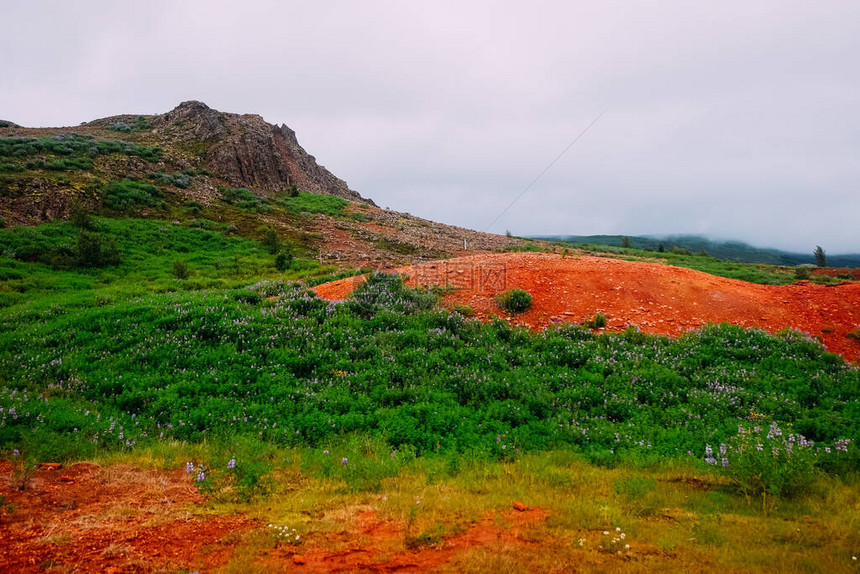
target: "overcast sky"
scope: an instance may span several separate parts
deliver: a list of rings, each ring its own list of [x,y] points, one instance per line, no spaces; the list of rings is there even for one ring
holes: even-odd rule
[[[678,1],[466,2],[316,2],[256,1],[86,2],[0,0],[3,32],[0,36],[0,117],[27,126],[61,126],[123,113],[159,114],[193,98],[221,111],[259,114],[272,123],[286,123],[318,161],[379,205],[446,223],[483,230],[602,112],[607,111],[489,231],[519,234],[656,234],[697,233],[806,252],[819,243],[831,254],[860,251],[860,1],[794,0],[703,2]]]

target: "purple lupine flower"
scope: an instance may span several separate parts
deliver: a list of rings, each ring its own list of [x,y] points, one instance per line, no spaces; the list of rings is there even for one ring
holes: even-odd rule
[[[234,469],[236,465],[236,461],[235,458],[231,458],[229,462],[228,460],[227,467],[227,469],[230,470]]]
[[[186,462],[186,472],[187,474],[191,474],[194,470],[194,464],[191,462]]]
[[[348,459],[347,457],[343,457],[341,462],[342,466],[347,466],[348,464]]]
[[[759,443],[756,446],[756,450],[758,451],[762,451],[763,449],[763,444]]]
[[[13,451],[12,453],[14,457],[16,457],[20,456],[20,451],[17,449],[13,449]]]
[[[723,457],[726,455],[727,449],[727,445],[725,444],[721,444],[719,450],[721,457]]]
[[[203,470],[200,470],[196,478],[197,483],[198,482],[201,482],[205,480],[205,474]]]
[[[721,461],[722,467],[727,467],[729,466],[729,462],[727,458],[722,458]]]

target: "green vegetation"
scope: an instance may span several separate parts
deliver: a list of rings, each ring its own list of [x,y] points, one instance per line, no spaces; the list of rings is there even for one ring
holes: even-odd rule
[[[124,133],[128,133],[144,131],[151,129],[151,126],[148,119],[144,116],[138,116],[132,125],[125,122],[120,121],[112,123],[108,127],[109,130],[116,131]]]
[[[496,295],[496,302],[499,308],[514,314],[524,312],[530,308],[532,304],[532,296],[527,292],[521,289],[515,288]]]
[[[330,195],[309,193],[301,192],[294,196],[292,195],[279,199],[277,203],[283,207],[296,214],[307,213],[313,214],[318,213],[328,215],[334,217],[340,217],[344,216],[344,209],[350,203],[341,197]]]
[[[841,569],[860,543],[853,525],[860,463],[860,369],[825,351],[817,340],[791,330],[772,336],[760,330],[713,324],[674,340],[635,331],[599,335],[575,324],[533,333],[498,320],[486,325],[470,319],[472,308],[439,309],[433,290],[405,288],[401,277],[373,273],[347,302],[320,301],[306,286],[355,274],[322,268],[296,245],[269,228],[249,228],[256,240],[229,236],[231,224],[191,218],[182,223],[93,217],[81,208],[68,222],[0,230],[0,453],[13,462],[14,484],[26,489],[38,461],[83,459],[189,471],[189,479],[220,513],[241,509],[264,524],[289,525],[266,534],[267,544],[296,544],[328,528],[337,507],[362,504],[406,527],[400,545],[409,551],[432,547],[518,501],[552,510],[549,518],[522,532],[542,544],[543,552],[492,555],[466,552],[455,558],[458,571],[485,571],[489,563],[514,567],[526,560],[537,572],[559,564],[638,564],[636,556],[659,554],[683,571],[705,556],[725,568],[745,568],[751,555],[766,567],[813,564]],[[245,571],[262,550],[251,539],[237,549],[234,570]],[[120,182],[129,195],[136,196],[141,182]],[[596,329],[606,320],[598,314],[588,324]],[[68,266],[56,263],[63,252],[70,255]]]
[[[190,187],[194,173],[193,170],[187,170],[182,172],[174,173],[156,172],[149,175],[149,178],[163,185],[169,185],[184,189]]]
[[[127,180],[110,182],[105,188],[103,194],[103,203],[106,208],[118,211],[127,211],[145,206],[158,207],[164,207],[163,194],[159,188],[149,184]]]
[[[674,266],[689,268],[718,276],[760,284],[773,285],[784,285],[796,282],[798,270],[793,267],[780,267],[764,264],[751,264],[729,261],[702,254],[694,254],[683,248],[674,248],[669,252],[650,251],[593,244],[583,244],[576,247],[596,256],[610,256],[635,260],[659,260]],[[827,284],[838,282],[838,278],[816,275],[809,275],[809,279],[819,283]],[[570,248],[574,245],[562,244]]]
[[[230,226],[206,220],[192,219],[181,225],[156,220],[90,218],[92,222],[89,232],[99,233],[100,252],[116,253],[120,262],[102,261],[106,264],[78,266],[78,245],[82,230],[71,223],[58,223],[29,227],[24,226],[0,230],[0,308],[21,304],[30,309],[44,309],[52,306],[101,305],[146,295],[180,290],[229,289],[276,277],[288,279],[330,275],[333,267],[321,268],[316,260],[309,258],[296,246],[295,257],[287,275],[276,271],[272,257],[260,242],[224,235]],[[174,261],[184,260],[194,272],[193,278],[178,285],[173,274]]]
[[[593,318],[586,321],[582,324],[587,328],[592,329],[601,329],[605,327],[607,322],[606,316],[602,313],[597,313]]]
[[[158,222],[97,220],[102,232],[116,236],[124,254],[119,269],[139,278],[136,268],[164,267],[154,282],[180,289],[172,275],[178,252],[194,262],[193,285],[172,293],[124,295],[124,289],[95,293],[98,274],[54,271],[3,257],[7,308],[0,312],[0,448],[38,449],[42,458],[87,457],[98,449],[125,450],[172,440],[229,444],[244,435],[282,446],[338,445],[354,436],[369,436],[397,451],[508,460],[529,452],[560,448],[576,450],[595,464],[612,465],[625,461],[655,462],[667,456],[704,464],[705,445],[727,443],[738,434],[738,421],[759,420],[786,427],[833,452],[814,451],[816,467],[835,473],[858,469],[856,442],[860,437],[860,372],[822,349],[819,342],[791,330],[777,337],[732,326],[710,326],[675,340],[638,333],[596,336],[574,325],[533,334],[500,321],[487,325],[435,308],[436,297],[430,291],[406,289],[398,276],[372,275],[349,302],[338,304],[320,300],[298,285],[274,281],[225,283],[216,263],[244,252],[272,264],[262,244]],[[3,231],[0,238],[9,247],[23,235],[71,233],[71,225]],[[72,295],[61,288],[73,281],[85,284]],[[62,292],[42,299],[38,294],[58,289]]]
[[[220,190],[225,201],[230,204],[235,206],[243,210],[253,212],[265,212],[269,211],[268,200],[258,197],[248,190],[243,188],[230,188],[222,187]]]
[[[741,263],[763,264],[792,267],[803,264],[813,264],[817,262],[813,253],[795,253],[769,248],[760,248],[738,241],[721,241],[708,239],[700,236],[688,235],[673,236],[662,239],[650,237],[626,237],[630,245],[625,245],[625,236],[615,235],[594,235],[590,236],[543,236],[535,238],[575,245],[598,245],[614,247],[629,247],[640,250],[661,252],[670,251],[676,247],[687,250],[691,253],[708,254],[720,259]],[[860,253],[830,256],[827,261],[831,267],[860,267]]]
[[[816,265],[819,267],[826,267],[827,265],[826,253],[824,249],[820,246],[816,246],[816,247],[813,253],[816,261]]]
[[[97,140],[91,136],[75,134],[58,134],[39,138],[23,137],[0,137],[0,157],[5,160],[4,165],[10,164],[19,166],[24,162],[28,169],[88,169],[92,166],[91,159],[98,156],[116,153],[140,157],[151,162],[156,162],[161,158],[162,152],[161,148],[140,146],[134,143],[117,140]],[[43,159],[27,160],[37,155],[45,156],[49,161]]]

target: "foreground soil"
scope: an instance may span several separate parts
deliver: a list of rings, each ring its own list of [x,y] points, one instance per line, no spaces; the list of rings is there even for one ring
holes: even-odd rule
[[[504,253],[477,255],[398,268],[411,286],[432,285],[454,288],[443,297],[445,305],[468,304],[474,309],[478,318],[486,320],[492,316],[502,316],[513,323],[537,329],[564,322],[580,323],[602,312],[607,318],[606,331],[621,331],[634,324],[646,333],[676,336],[709,323],[730,323],[748,327],[759,327],[772,333],[789,327],[821,339],[827,349],[852,361],[860,359],[860,341],[847,336],[860,326],[860,283],[848,282],[831,286],[823,286],[804,281],[785,286],[758,285],[664,264],[583,256],[563,256],[544,253]],[[533,306],[525,313],[509,317],[497,308],[495,297],[497,292],[519,287],[533,295]],[[319,296],[332,300],[343,299],[363,281],[363,277],[355,277],[318,286],[314,289]]]
[[[0,461],[0,492],[13,511],[0,513],[0,572],[101,572],[180,571],[188,568],[210,570],[226,563],[231,559],[237,539],[235,535],[260,526],[243,516],[206,516],[197,511],[205,502],[182,471],[169,472],[143,471],[123,466],[102,467],[92,463],[80,463],[64,468],[40,468],[29,480],[24,491],[17,487],[9,461]]]
[[[125,466],[102,467],[91,463],[77,463],[65,468],[40,468],[28,481],[24,490],[18,488],[10,461],[0,461],[0,492],[13,511],[0,511],[0,572],[100,572],[108,574],[131,572],[184,572],[243,571],[247,568],[263,572],[354,572],[426,571],[444,567],[465,553],[491,544],[511,549],[537,543],[526,536],[530,526],[545,523],[548,513],[516,503],[504,511],[494,512],[465,529],[424,538],[410,535],[408,523],[381,518],[372,506],[349,507],[337,512],[338,530],[312,533],[297,546],[276,540],[267,525],[240,514],[214,515],[183,471],[143,471]],[[244,549],[246,554],[237,561],[236,554]]]

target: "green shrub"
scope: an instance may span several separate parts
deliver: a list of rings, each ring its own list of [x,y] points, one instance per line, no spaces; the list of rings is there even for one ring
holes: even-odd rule
[[[149,178],[159,183],[166,185],[170,185],[184,189],[189,188],[192,182],[192,178],[190,174],[186,172],[170,173],[160,172],[150,173]]]
[[[454,306],[453,310],[458,313],[468,318],[474,317],[476,313],[473,307],[467,304],[463,305],[458,305]]]
[[[276,231],[270,228],[264,230],[261,242],[271,254],[276,254],[280,251],[281,243]]]
[[[181,260],[175,260],[173,266],[173,275],[178,279],[182,280],[187,279],[190,275],[189,267],[187,263]]]
[[[600,329],[605,327],[607,323],[607,317],[602,313],[598,313],[591,319],[587,320],[582,324],[586,327],[590,329]]]
[[[414,289],[406,287],[401,276],[396,274],[374,273],[369,276],[367,280],[352,293],[349,300],[351,308],[360,316],[366,317],[375,315],[383,310],[400,313],[414,313],[430,309],[436,305],[437,297],[426,290]]]
[[[87,268],[115,265],[120,264],[120,254],[115,241],[111,236],[103,240],[100,233],[85,230],[81,230],[77,243],[76,259],[79,266]],[[62,268],[63,249],[60,245],[55,252],[55,257],[60,258],[58,267]]]
[[[715,453],[710,445],[706,445],[705,460],[719,469],[730,478],[739,492],[746,496],[782,496],[791,497],[807,494],[820,473],[816,467],[816,453],[813,444],[802,435],[793,433],[789,427],[782,428],[775,422],[766,427],[739,425],[736,437],[719,446]]]
[[[501,293],[496,296],[496,302],[498,307],[511,313],[521,313],[529,309],[532,304],[532,296],[524,290],[518,288],[514,288],[505,292]]]
[[[250,190],[243,188],[230,188],[222,187],[220,190],[225,201],[230,204],[247,211],[257,212],[266,209],[265,201],[253,194]]]
[[[270,493],[273,484],[271,474],[273,467],[270,461],[263,457],[249,457],[240,459],[234,456],[226,461],[218,460],[216,465],[209,466],[202,464],[186,463],[186,473],[198,488],[207,498],[221,502],[233,502],[246,503]]]
[[[142,206],[162,206],[162,191],[157,187],[149,184],[127,180],[111,182],[104,190],[103,201],[105,207],[118,211],[125,211]]]
[[[282,272],[288,270],[292,265],[293,260],[293,256],[291,252],[283,251],[278,253],[275,259],[275,266],[277,270]]]
[[[184,206],[188,209],[194,214],[198,214],[203,210],[203,206],[198,201],[190,200],[185,202]]]

